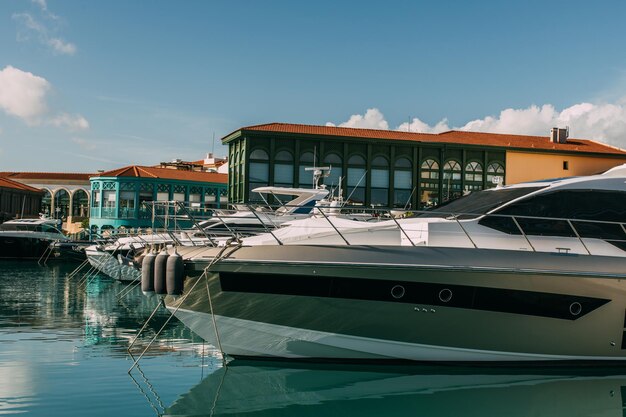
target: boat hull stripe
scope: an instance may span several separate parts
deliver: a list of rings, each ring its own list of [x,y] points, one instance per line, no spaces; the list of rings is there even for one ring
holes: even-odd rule
[[[293,275],[289,274],[271,274],[228,272],[220,272],[220,284],[223,292],[236,292],[347,299],[402,303],[460,308],[537,316],[568,320],[577,320],[609,302],[609,299],[511,289],[392,280]]]

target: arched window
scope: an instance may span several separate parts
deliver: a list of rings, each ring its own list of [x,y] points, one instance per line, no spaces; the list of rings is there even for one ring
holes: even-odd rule
[[[269,185],[269,155],[265,150],[257,148],[251,151],[250,155],[249,172],[249,201],[262,201],[260,197],[257,193],[252,192],[252,190],[258,187]]]
[[[313,188],[313,172],[310,170],[306,170],[307,167],[314,167],[314,156],[313,152],[307,151],[300,155],[299,160],[299,170],[298,177],[299,187],[308,188]]]
[[[375,206],[389,206],[389,201],[388,197],[389,193],[389,163],[388,159],[382,156],[377,156],[372,160],[371,185],[371,204]]]
[[[439,164],[435,159],[430,158],[423,161],[420,167],[420,186],[421,190],[420,195],[420,209],[436,206],[439,204],[439,196],[440,192],[439,187]]]
[[[353,205],[363,205],[365,202],[365,175],[366,171],[365,160],[361,155],[356,154],[348,157],[347,178],[347,190],[348,204]]]
[[[397,159],[394,165],[394,207],[409,208],[412,191],[412,163],[408,158],[402,157]]]
[[[68,192],[64,189],[60,189],[56,191],[54,198],[54,204],[55,208],[52,214],[55,218],[60,219],[64,219],[68,217],[70,213],[70,196]]]
[[[499,184],[504,184],[505,170],[503,164],[496,162],[491,162],[487,168],[487,187],[491,187],[495,186]]]
[[[75,191],[72,200],[72,217],[88,217],[88,210],[89,206],[88,197],[87,193],[83,189],[79,189]]]
[[[460,163],[455,160],[447,160],[443,167],[443,202],[448,201],[460,197],[462,194],[462,169]]]
[[[293,155],[288,151],[284,150],[279,152],[275,155],[274,162],[274,185],[284,187],[293,187],[294,172]]]
[[[465,171],[465,189],[469,191],[477,191],[482,189],[483,175],[483,167],[480,163],[475,161],[472,161],[466,164]]]
[[[50,216],[51,214],[51,207],[52,197],[51,193],[48,189],[44,189],[44,195],[42,196],[41,205],[41,212],[45,214]]]
[[[250,157],[251,160],[269,160],[269,156],[268,154],[265,150],[261,149],[256,149],[251,152]],[[237,157],[238,153],[236,153]]]
[[[342,175],[342,159],[338,154],[334,153],[330,153],[324,157],[323,164],[325,166],[330,166],[331,170],[329,176],[324,179],[324,182],[329,188],[338,186]]]

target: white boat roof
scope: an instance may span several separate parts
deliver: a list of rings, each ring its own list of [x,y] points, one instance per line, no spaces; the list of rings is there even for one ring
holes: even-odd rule
[[[261,193],[269,193],[279,195],[303,195],[318,196],[322,197],[328,196],[329,190],[325,189],[296,188],[270,186],[266,186],[262,187],[258,187],[251,190],[254,192]]]
[[[59,220],[51,219],[31,218],[27,218],[29,219],[19,219],[9,220],[3,223],[4,224],[48,224],[57,225],[60,223]]]

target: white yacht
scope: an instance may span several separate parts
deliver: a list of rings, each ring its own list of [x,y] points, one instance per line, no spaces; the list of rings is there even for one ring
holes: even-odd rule
[[[180,250],[188,276],[182,297],[166,297],[166,305],[183,323],[229,356],[240,357],[339,360],[406,360],[444,362],[626,361],[626,166],[620,166],[600,175],[509,186],[472,194],[422,216],[355,226],[330,218],[307,220],[307,228],[293,229],[295,223],[266,235],[244,239],[235,246],[191,251]]]
[[[19,219],[7,221],[0,225],[0,259],[39,259],[50,246],[54,242],[68,242],[71,240],[59,230],[60,222],[57,220],[42,218],[36,219]]]
[[[195,228],[187,230],[144,234],[119,238],[105,244],[92,245],[84,250],[92,267],[119,281],[135,281],[141,279],[140,262],[134,258],[143,253],[145,247],[181,245],[197,248],[199,246],[214,246],[232,236],[242,237],[268,231],[293,220],[309,217],[317,204],[328,198],[329,191],[319,186],[313,189],[274,187],[259,187],[252,191],[274,196],[277,201],[290,197],[289,201],[274,209],[268,206],[255,207],[243,205],[235,206],[235,210],[215,210],[209,219],[198,222]]]

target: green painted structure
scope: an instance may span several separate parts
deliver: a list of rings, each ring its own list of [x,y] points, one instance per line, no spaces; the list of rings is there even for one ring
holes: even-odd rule
[[[210,172],[190,171],[162,168],[132,166],[99,174],[90,178],[91,190],[90,225],[91,231],[122,228],[147,228],[153,226],[152,212],[144,203],[154,201],[178,201],[183,203],[193,212],[195,207],[199,212],[206,208],[219,208],[227,205],[227,175]]]
[[[408,140],[401,135],[420,135],[399,132],[273,123],[275,124],[244,127],[223,138],[222,142],[229,145],[229,202],[234,203],[244,203],[256,201],[256,196],[250,191],[256,187],[266,185],[293,187],[312,187],[312,173],[304,168],[315,166],[332,166],[331,173],[324,181],[328,187],[338,187],[341,178],[343,195],[350,205],[420,209],[436,205],[459,196],[465,191],[471,191],[494,187],[505,178],[505,150],[496,146],[477,146],[464,143],[433,143]]]

